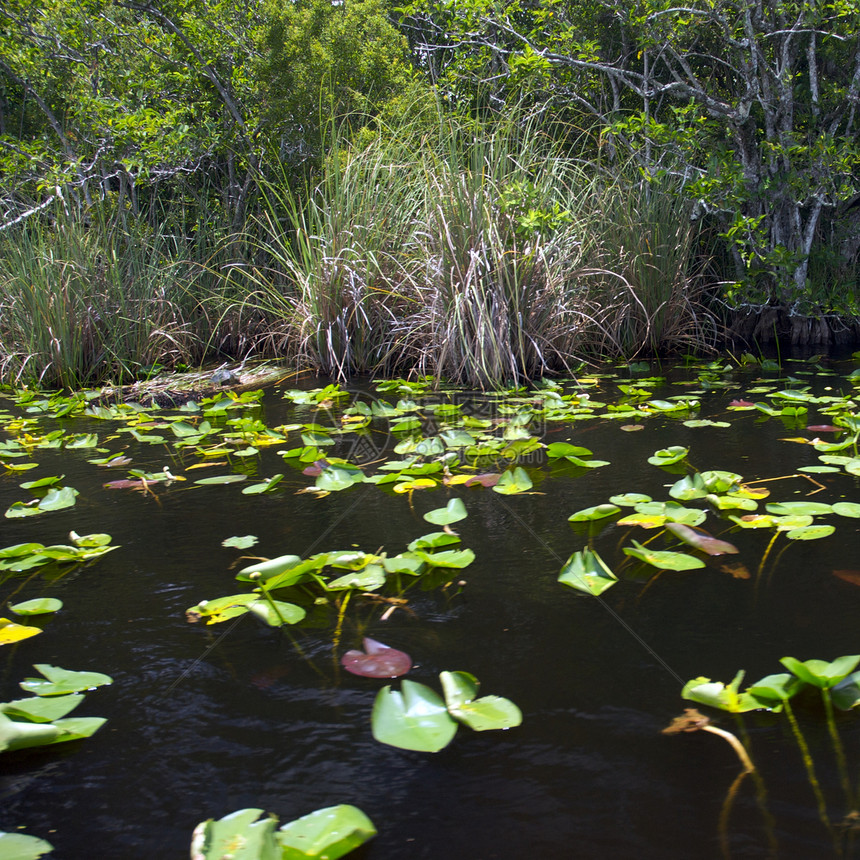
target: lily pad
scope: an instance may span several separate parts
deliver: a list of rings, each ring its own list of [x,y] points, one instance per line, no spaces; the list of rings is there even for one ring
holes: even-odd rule
[[[62,601],[55,598],[37,598],[12,605],[10,604],[8,608],[17,615],[25,616],[45,614],[55,612],[62,608]]]
[[[412,668],[412,661],[409,655],[370,638],[366,636],[363,640],[364,651],[354,650],[347,651],[341,659],[341,663],[345,669],[353,674],[365,677],[382,678],[394,678],[406,674]]]
[[[217,485],[241,482],[247,480],[247,476],[243,474],[229,474],[225,475],[213,476],[197,480],[193,483],[200,485]]]
[[[508,699],[497,696],[477,697],[479,686],[476,677],[466,672],[444,672],[439,675],[449,713],[457,719],[476,731],[481,731],[512,728],[522,723],[522,714],[519,708]]]
[[[558,577],[558,581],[573,588],[594,596],[598,596],[611,587],[618,581],[615,575],[596,552],[586,548],[572,554],[563,567]]]
[[[579,522],[600,520],[620,512],[621,508],[614,504],[608,504],[606,503],[578,510],[567,519],[572,522]]]
[[[531,479],[526,471],[520,467],[515,467],[514,469],[502,473],[496,485],[492,488],[494,492],[502,494],[517,494],[529,491],[533,486]]]
[[[739,550],[732,544],[714,537],[701,529],[695,528],[679,523],[670,522],[666,524],[666,529],[684,542],[712,556],[724,554],[736,554]]]
[[[435,753],[448,745],[456,734],[458,723],[449,713],[441,697],[433,690],[425,685],[403,679],[400,691],[393,690],[390,686],[383,687],[378,693],[374,703],[371,720],[372,734],[377,741],[404,749]]]
[[[650,464],[662,467],[672,465],[679,462],[685,458],[689,452],[689,448],[682,446],[671,446],[656,451],[652,456],[648,457],[648,461]]]
[[[22,625],[5,618],[0,618],[0,646],[7,644],[12,644],[37,635],[42,632],[41,628]]]
[[[56,696],[85,691],[96,687],[113,683],[113,679],[108,675],[96,672],[66,670],[49,664],[34,664],[35,667],[45,678],[30,678],[20,682],[19,686],[26,691],[39,696]]]
[[[668,551],[653,550],[634,541],[634,547],[624,547],[623,552],[627,555],[638,559],[659,569],[679,571],[704,568],[706,564],[699,559],[684,553]]]
[[[35,860],[53,851],[53,846],[47,841],[27,834],[0,832],[0,859],[5,860]]]
[[[435,525],[448,525],[452,523],[460,521],[468,516],[466,508],[463,502],[459,497],[451,498],[446,507],[432,510],[424,514],[423,518],[428,522]]]
[[[283,825],[275,835],[282,852],[278,860],[304,860],[309,857],[321,860],[337,860],[375,836],[377,832],[371,820],[357,807],[344,804],[321,809]]]

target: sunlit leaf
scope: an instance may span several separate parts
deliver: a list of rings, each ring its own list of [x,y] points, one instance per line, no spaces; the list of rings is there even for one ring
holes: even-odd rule
[[[244,536],[233,536],[222,541],[222,546],[229,547],[240,549],[247,549],[257,544],[259,540],[255,535],[246,535]]]
[[[657,450],[652,456],[648,457],[648,462],[653,465],[660,466],[668,466],[679,462],[685,458],[689,452],[688,447],[678,446],[670,446],[670,447]]]
[[[53,846],[47,841],[30,835],[18,833],[9,833],[0,831],[0,859],[5,860],[35,860],[53,851]]]
[[[779,503],[767,503],[765,507],[768,513],[776,515],[808,515],[813,516],[824,515],[832,513],[833,509],[831,505],[817,502],[790,501]]]
[[[247,475],[241,474],[225,474],[227,475],[212,476],[194,481],[195,484],[200,485],[217,485],[241,482],[247,480]]]
[[[621,508],[612,503],[608,504],[604,503],[599,505],[586,508],[580,510],[571,515],[568,520],[572,522],[579,522],[600,520],[620,512]]]
[[[616,576],[596,552],[586,548],[574,553],[570,556],[559,574],[558,581],[573,588],[597,597],[618,581]]]
[[[315,857],[321,860],[337,860],[374,837],[377,832],[372,822],[361,810],[354,806],[343,804],[321,809],[282,826],[275,835],[282,852],[277,860],[310,860]]]
[[[814,540],[827,537],[834,533],[835,527],[831,525],[810,525],[789,530],[785,533],[787,538],[793,540]]]
[[[502,494],[517,494],[526,492],[532,488],[533,484],[527,472],[520,467],[515,467],[514,469],[503,472],[495,486],[492,487],[493,491]]]
[[[22,625],[5,618],[0,617],[0,646],[15,643],[42,633],[41,628]]]
[[[699,559],[684,553],[668,551],[653,550],[633,540],[634,547],[624,547],[623,552],[627,555],[638,559],[659,569],[681,571],[701,568],[705,568],[705,563]]]
[[[28,600],[17,604],[11,604],[7,607],[17,615],[24,616],[37,615],[55,612],[62,608],[63,604],[61,600],[54,598],[43,598],[45,597]]]
[[[476,731],[481,731],[512,728],[522,723],[522,714],[519,708],[508,699],[497,696],[477,696],[479,685],[477,679],[469,673],[444,671],[440,676],[446,703],[449,712],[453,717]]]
[[[784,657],[780,661],[789,671],[806,683],[822,689],[829,689],[837,684],[853,672],[860,663],[860,655],[847,655],[836,659],[831,662],[813,659],[802,662],[792,657]]]
[[[445,508],[439,508],[428,512],[423,515],[424,519],[434,525],[447,525],[462,520],[468,516],[466,508],[462,500],[457,497],[451,498]]]
[[[383,687],[376,696],[371,717],[372,734],[377,741],[405,749],[427,752],[436,752],[448,745],[456,734],[458,723],[449,713],[441,697],[428,686],[403,679],[400,691],[393,690],[390,686]]]
[[[35,667],[45,678],[29,678],[19,684],[20,688],[39,696],[57,696],[69,693],[82,692],[99,686],[112,684],[113,680],[110,676],[96,672],[66,670],[49,664],[34,664]]]
[[[734,713],[738,713],[761,709],[769,706],[748,693],[739,693],[739,686],[743,679],[744,672],[740,671],[729,685],[719,682],[714,682],[705,677],[698,677],[686,683],[680,695],[686,699]]]

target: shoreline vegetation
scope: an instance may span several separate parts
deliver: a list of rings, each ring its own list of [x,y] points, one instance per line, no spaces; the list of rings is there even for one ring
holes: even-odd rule
[[[357,374],[429,374],[483,389],[566,372],[583,361],[728,350],[755,352],[770,342],[826,348],[858,343],[860,333],[860,37],[857,0],[820,9],[810,4],[699,3],[670,9],[648,0],[634,7],[600,0],[592,7],[549,0],[536,6],[415,0],[397,8],[379,0],[297,0],[293,3],[180,0],[71,5],[64,0],[12,1],[0,8],[0,384],[74,388],[103,383],[122,385],[164,371],[273,357],[341,379]]]
[[[778,339],[821,346],[857,342],[858,318],[836,314],[805,315],[785,306],[730,305],[713,271],[713,241],[671,179],[645,181],[632,165],[608,170],[565,154],[534,122],[497,123],[485,136],[441,118],[435,129],[422,124],[378,137],[359,149],[335,144],[312,185],[297,189],[286,179],[260,179],[258,201],[240,231],[231,230],[213,211],[189,225],[151,213],[135,216],[104,203],[75,216],[61,206],[0,236],[0,375],[4,384],[75,388],[99,383],[126,384],[161,370],[187,370],[205,363],[275,358],[342,379],[355,374],[427,374],[483,389],[569,371],[584,361],[719,351],[736,340],[746,349]]]

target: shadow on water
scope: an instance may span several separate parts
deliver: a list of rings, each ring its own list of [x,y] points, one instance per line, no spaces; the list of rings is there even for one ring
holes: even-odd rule
[[[649,418],[640,432],[622,432],[622,421],[596,417],[542,426],[543,439],[585,445],[611,465],[584,472],[548,463],[527,465],[536,493],[505,497],[486,488],[457,488],[470,513],[456,528],[477,559],[457,575],[465,585],[410,593],[409,611],[363,602],[345,617],[341,648],[356,647],[365,634],[408,652],[416,663],[409,677],[436,687],[440,670],[467,670],[481,679],[483,689],[512,699],[524,712],[523,726],[505,732],[463,733],[436,755],[379,745],[371,736],[369,716],[380,682],[343,673],[332,656],[332,616],[322,625],[290,628],[294,640],[247,617],[212,626],[187,624],[184,611],[201,600],[244,590],[231,568],[242,551],[221,546],[229,535],[257,535],[251,554],[272,556],[351,548],[399,550],[428,529],[420,514],[444,504],[454,489],[399,495],[365,484],[318,499],[294,492],[314,482],[268,447],[243,465],[261,477],[286,472],[283,492],[247,497],[235,486],[196,486],[198,474],[153,494],[103,490],[106,472],[89,465],[90,450],[35,451],[36,475],[60,474],[81,493],[75,507],[38,517],[4,520],[2,546],[28,541],[63,542],[67,533],[109,532],[120,549],[51,583],[40,582],[25,596],[59,596],[65,609],[45,621],[43,635],[0,650],[0,694],[8,702],[36,662],[106,672],[115,683],[89,694],[79,713],[107,717],[106,725],[88,741],[4,755],[0,763],[0,830],[25,829],[51,841],[60,858],[184,857],[196,823],[245,807],[265,808],[287,821],[320,807],[349,802],[365,810],[380,834],[352,856],[367,860],[563,858],[822,857],[835,855],[786,720],[763,712],[745,715],[740,728],[729,714],[714,713],[715,723],[746,735],[759,771],[738,786],[720,833],[724,801],[739,773],[738,760],[720,739],[700,734],[665,737],[660,731],[685,706],[680,687],[697,674],[728,681],[743,667],[751,680],[779,670],[782,656],[827,658],[860,652],[857,622],[860,590],[832,571],[858,568],[856,520],[841,519],[830,539],[795,543],[757,578],[756,569],[767,541],[753,529],[731,532],[748,578],[710,563],[707,569],[625,580],[597,601],[557,584],[560,567],[587,539],[567,522],[568,515],[620,492],[640,492],[662,499],[678,476],[646,464],[655,449],[688,445],[693,468],[733,470],[748,478],[780,477],[816,455],[782,440],[800,433],[753,413],[727,413],[726,404],[756,384],[757,373],[737,371],[735,387],[702,390],[700,416],[729,421],[729,427],[689,427],[667,417]],[[848,814],[826,725],[813,698],[796,704],[833,822]],[[183,468],[162,446],[139,444],[126,437],[105,447],[126,449],[139,469]],[[592,543],[604,558],[622,563],[621,545],[650,536],[612,523],[597,529]],[[836,716],[854,784],[860,774],[860,732],[853,712]],[[857,477],[825,472],[820,501],[860,501]],[[267,426],[307,420],[274,389],[266,394],[263,413]],[[686,394],[697,375],[674,368],[652,397]],[[2,509],[24,497],[17,474],[0,482]],[[799,478],[774,490],[774,499],[804,498],[809,486]],[[82,418],[60,422],[67,431],[109,433],[103,423]],[[842,383],[842,376],[805,378],[819,392]],[[19,581],[3,583],[3,600]]]

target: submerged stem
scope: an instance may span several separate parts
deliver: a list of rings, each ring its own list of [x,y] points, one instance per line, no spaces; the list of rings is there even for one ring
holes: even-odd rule
[[[752,773],[755,768],[746,750],[736,736],[730,732],[710,725],[701,726],[701,731],[706,731],[717,735],[723,738],[732,746],[739,758],[744,768],[744,773]]]

